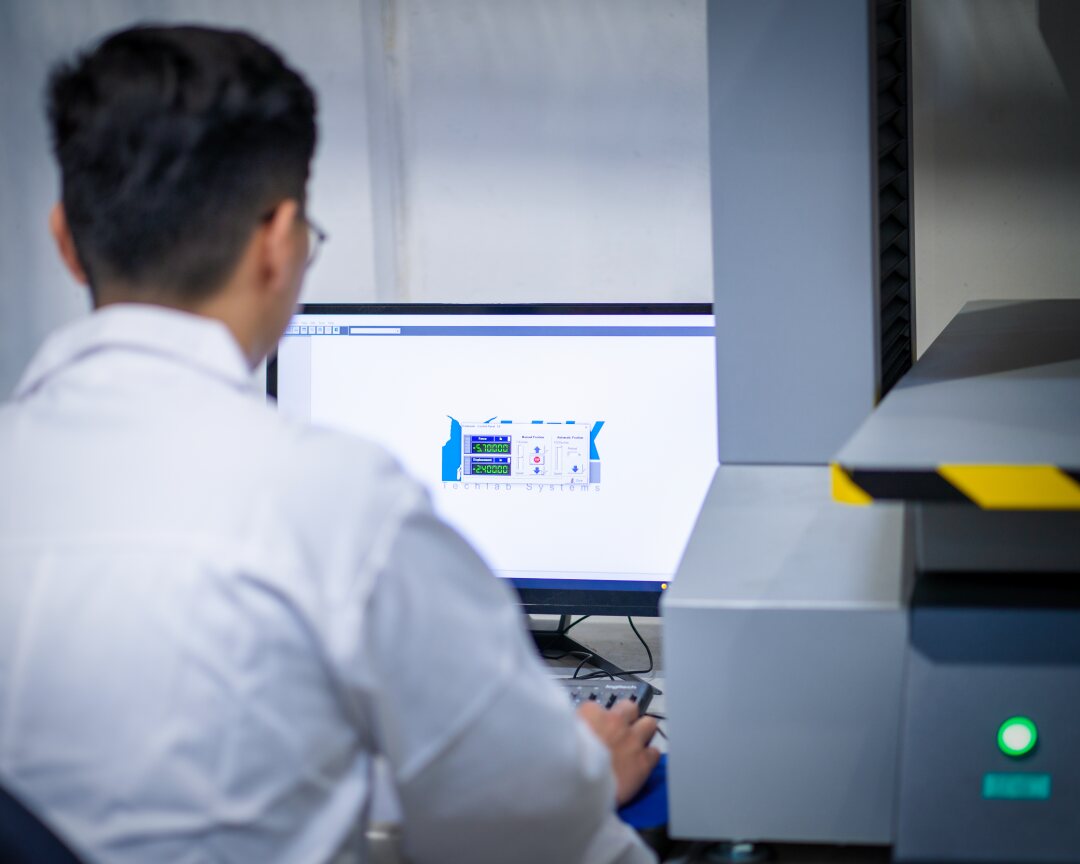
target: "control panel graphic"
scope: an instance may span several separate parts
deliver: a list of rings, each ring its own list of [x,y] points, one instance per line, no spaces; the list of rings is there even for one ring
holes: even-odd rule
[[[600,482],[600,461],[595,440],[604,422],[554,421],[517,422],[493,418],[478,422],[459,421],[451,417],[450,439],[443,446],[442,481],[490,481],[515,484],[538,483],[557,485],[581,485]]]

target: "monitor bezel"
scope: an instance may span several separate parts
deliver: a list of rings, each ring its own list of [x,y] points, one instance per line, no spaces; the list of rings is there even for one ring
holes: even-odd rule
[[[322,303],[300,304],[295,314],[332,315],[366,314],[423,315],[680,315],[713,315],[713,307],[711,303],[666,302],[662,303],[551,303],[522,304],[518,303],[494,304],[468,303]],[[539,588],[527,586],[530,580],[502,576],[517,592],[524,611],[529,614],[658,617],[662,588],[625,590],[611,589]],[[275,351],[267,361],[266,390],[268,396],[277,400],[277,356]]]

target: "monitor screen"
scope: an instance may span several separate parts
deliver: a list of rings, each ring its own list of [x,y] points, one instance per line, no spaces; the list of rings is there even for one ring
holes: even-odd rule
[[[349,431],[381,443],[430,491],[436,510],[471,542],[498,575],[512,581],[529,610],[563,613],[656,614],[658,597],[672,579],[717,463],[714,327],[709,305],[674,304],[651,306],[592,305],[586,306],[304,306],[290,322],[268,374],[268,387],[284,413],[315,424]]]

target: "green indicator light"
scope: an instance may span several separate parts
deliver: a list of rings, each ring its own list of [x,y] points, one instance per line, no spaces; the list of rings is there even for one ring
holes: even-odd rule
[[[1016,716],[1008,719],[999,727],[997,741],[1000,750],[1006,755],[1012,757],[1020,757],[1026,755],[1034,748],[1038,738],[1037,728],[1030,718],[1022,716]]]

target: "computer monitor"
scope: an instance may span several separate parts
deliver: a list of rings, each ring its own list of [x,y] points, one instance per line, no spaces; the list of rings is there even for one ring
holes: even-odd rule
[[[381,443],[429,490],[437,511],[472,543],[497,574],[514,584],[528,612],[560,614],[657,615],[659,597],[674,575],[717,463],[714,327],[708,304],[622,305],[407,305],[305,305],[292,319],[268,368],[268,390],[284,413],[320,425],[349,431]]]

